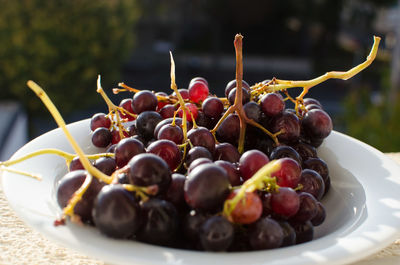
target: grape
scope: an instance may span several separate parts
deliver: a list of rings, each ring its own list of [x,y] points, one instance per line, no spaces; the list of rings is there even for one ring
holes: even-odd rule
[[[293,216],[298,212],[300,205],[300,201],[299,196],[293,189],[285,187],[280,187],[277,193],[272,193],[271,200],[271,208],[273,212],[283,217],[287,218]]]
[[[302,159],[303,162],[309,158],[315,158],[317,157],[317,153],[316,148],[311,145],[308,144],[303,142],[299,142],[291,146],[298,152],[298,153]]]
[[[243,105],[250,101],[250,94],[248,90],[246,88],[242,87],[242,103]],[[233,105],[235,101],[236,93],[236,89],[238,88],[234,87],[230,92],[228,96],[228,100],[231,105]]]
[[[159,110],[159,114],[161,115],[163,119],[170,118],[172,118],[173,117],[176,110],[175,106],[173,105],[167,104],[169,105],[166,105]]]
[[[190,82],[188,89],[189,91],[189,99],[194,102],[197,103],[199,103],[203,101],[208,97],[209,91],[208,85],[204,82],[200,81],[193,81],[195,82]]]
[[[106,153],[114,153],[115,151],[115,147],[116,149],[117,144],[113,144],[107,148]]]
[[[255,250],[267,249],[271,249],[280,247],[283,241],[284,235],[283,231],[280,225],[276,221],[271,218],[267,217],[263,217],[254,224],[250,229],[249,236],[249,240],[251,247]]]
[[[325,190],[325,185],[324,181],[318,172],[315,171],[310,169],[304,169],[301,174],[299,185],[300,183],[302,186],[302,191],[305,192],[312,194],[317,200],[321,200]]]
[[[163,159],[156,155],[147,153],[139,154],[135,156],[128,162],[129,170],[127,176],[129,183],[134,185],[143,186],[157,185],[160,192],[161,192],[167,189],[171,181],[171,175],[169,167],[167,163]]]
[[[302,159],[296,150],[289,146],[283,145],[279,146],[278,146],[274,149],[272,151],[270,155],[270,159],[273,160],[277,159],[282,158],[288,157],[294,159],[300,166],[302,163]]]
[[[243,183],[242,182],[239,170],[237,169],[235,165],[227,161],[223,160],[217,160],[219,161],[215,161],[215,164],[225,169],[228,175],[229,183],[230,181],[231,186],[238,186]]]
[[[161,100],[158,100],[156,111],[157,111],[161,110],[164,106],[168,104],[169,103]],[[155,93],[156,97],[158,96],[163,97],[168,97],[167,93],[163,92],[159,92]]]
[[[119,143],[119,142],[121,139],[120,133],[118,132],[121,132],[117,129],[116,129],[111,132],[112,137],[111,144],[115,144]],[[129,136],[128,132],[123,131],[122,133],[123,137],[127,137]]]
[[[179,145],[180,144],[182,144],[184,138],[183,133],[183,131],[179,126],[170,124],[165,124],[167,125],[162,126],[158,132],[157,139],[163,139],[170,140],[174,142]]]
[[[204,222],[209,218],[208,214],[205,213],[201,211],[195,210],[191,210],[185,217],[183,221],[183,231],[184,235],[189,241],[196,242],[199,240],[199,235],[200,229]]]
[[[92,135],[92,138],[91,138],[93,145],[97,147],[104,148],[110,145],[112,140],[112,136],[110,131],[106,128],[102,127],[98,127],[100,128],[95,129]]]
[[[281,243],[281,247],[289,246],[297,244],[296,243],[296,233],[294,229],[288,222],[284,221],[279,221],[279,224],[281,227],[284,235],[282,245]]]
[[[141,153],[145,153],[145,149],[143,143],[138,140],[131,138],[125,138],[118,143],[115,149],[115,160],[118,167],[121,168],[125,166],[129,161],[130,159],[136,155]]]
[[[158,136],[159,131],[164,125],[171,124],[173,122],[173,118],[168,118],[159,122],[156,126],[154,130],[154,138],[157,138]],[[181,127],[182,127],[182,119],[178,117],[176,117],[175,120],[175,125]]]
[[[298,118],[295,114],[285,111],[284,112],[274,117],[272,121],[271,122],[271,129],[273,133],[276,133],[280,131],[283,132],[277,136],[278,140],[282,141],[286,143],[296,142],[299,138],[300,134],[300,122]]]
[[[129,136],[133,136],[137,135],[138,131],[137,133],[136,123],[133,123],[132,125],[131,123],[127,129],[127,131]]]
[[[154,94],[150,91],[146,90],[142,90],[134,95],[133,99],[132,108],[134,113],[139,114],[145,111],[155,111],[157,107],[158,103],[156,95]]]
[[[191,83],[196,82],[202,82],[206,84],[208,87],[208,82],[205,78],[201,77],[194,77],[196,78],[192,78],[189,84],[189,87]]]
[[[225,91],[225,95],[228,99],[228,96],[231,90],[235,88],[237,83],[236,84],[236,79],[233,80],[231,80],[226,86]],[[249,84],[246,81],[242,80],[242,87],[246,89],[247,90],[251,89],[250,88]]]
[[[259,122],[259,121],[261,114],[260,106],[255,102],[253,101],[251,101],[245,104],[244,104],[243,108],[247,117],[248,118],[254,120],[255,122]]]
[[[210,98],[206,98],[202,104],[203,113],[208,117],[217,119],[218,118],[220,117],[224,109],[223,103],[222,102],[219,98],[215,97],[208,97]]]
[[[272,193],[262,192],[260,198],[262,202],[263,212],[262,211],[262,216],[269,216],[273,214],[271,203]]]
[[[329,135],[333,128],[332,121],[329,115],[324,111],[320,109],[315,109],[308,111],[304,116],[301,124],[304,131],[306,135],[307,135],[312,139],[321,139],[325,138]]]
[[[240,124],[239,117],[235,114],[229,114],[223,122],[221,123],[216,132],[216,136],[219,142],[227,142],[236,145],[238,141],[240,130]]]
[[[317,226],[321,225],[324,221],[326,217],[326,212],[325,208],[321,202],[317,202],[317,214],[311,220],[311,222],[313,226]]]
[[[94,203],[93,214],[94,223],[101,233],[114,238],[127,238],[133,235],[139,228],[141,223],[140,210],[138,203],[134,197],[120,185],[116,184],[117,185],[107,185],[102,188],[97,197]]]
[[[184,187],[185,199],[188,205],[195,209],[200,209],[212,211],[221,208],[224,201],[229,193],[229,189],[230,185],[226,171],[222,168],[213,164],[204,164],[198,166],[191,171],[186,179]]]
[[[272,117],[282,113],[285,107],[285,104],[282,95],[278,93],[268,93],[261,98],[260,105],[262,111],[268,116]]]
[[[229,143],[220,143],[215,146],[214,156],[214,160],[224,160],[229,162],[234,163],[238,162],[240,158],[240,155],[236,147]]]
[[[304,98],[303,101],[303,103],[305,106],[310,105],[312,104],[317,105],[322,109],[322,104],[317,100],[313,98]]]
[[[296,244],[304,243],[312,240],[314,235],[314,228],[311,222],[309,221],[308,221],[304,223],[294,222],[292,222],[290,223],[293,228],[294,228],[296,235]]]
[[[115,159],[110,157],[101,157],[97,159],[96,159],[94,163],[94,166],[105,174],[107,175],[111,175],[116,169],[117,165]]]
[[[188,89],[178,89],[178,91],[184,100],[188,100],[189,98],[189,93]],[[174,91],[171,95],[176,97],[176,95]]]
[[[205,147],[199,146],[194,146],[194,147],[190,149],[187,155],[185,164],[186,164],[187,167],[189,167],[191,163],[195,160],[199,158],[207,158],[211,160],[213,159],[212,155]]]
[[[124,99],[120,102],[119,106],[131,113],[135,113],[134,112],[132,108],[133,99]],[[123,119],[128,119],[128,121],[131,121],[135,119],[133,116],[126,114],[124,114],[120,113],[120,117]]]
[[[57,184],[57,199],[58,205],[62,208],[66,207],[75,192],[81,187],[89,173],[84,170],[76,170],[66,174]],[[97,195],[104,185],[104,183],[99,181],[95,178],[92,178],[92,181],[87,190],[80,201],[75,205],[74,209],[74,213],[80,216],[81,220],[84,222],[92,223],[92,213],[93,203]]]
[[[198,158],[191,162],[191,163],[187,171],[187,173],[190,173],[195,168],[200,165],[205,164],[212,164],[213,162],[212,160],[208,158],[202,157],[203,158]]]
[[[136,125],[138,132],[144,139],[148,141],[152,138],[154,134],[154,130],[157,125],[162,119],[161,115],[158,113],[154,111],[144,111],[139,115],[137,116]]]
[[[306,107],[305,107],[307,111],[309,111],[313,109],[321,109],[321,107],[319,105],[315,104],[308,104],[310,105],[306,105]]]
[[[271,174],[272,177],[276,177],[277,184],[282,187],[285,187],[296,188],[300,181],[301,173],[301,168],[300,166],[294,159],[290,158],[282,158],[279,160],[281,165],[280,169],[272,173]]]
[[[215,149],[215,141],[214,137],[210,131],[207,128],[203,127],[196,127],[198,128],[193,128],[189,130],[187,136],[188,138],[194,146],[202,146],[206,148],[210,151],[211,154],[213,154]]]
[[[239,201],[231,213],[231,218],[234,223],[243,224],[250,224],[258,220],[262,213],[263,207],[262,202],[258,195],[254,193],[246,192],[244,197]],[[230,194],[227,199],[232,199],[236,195],[238,190],[233,190]]]
[[[234,233],[234,229],[231,223],[222,216],[214,216],[206,220],[201,227],[199,235],[201,244],[204,249],[208,251],[224,251],[228,249],[233,240]]]
[[[185,105],[186,109],[187,107],[186,114],[187,121],[191,122],[192,120],[192,115],[195,121],[198,115],[198,110],[196,105],[191,103],[186,103]],[[183,111],[181,108],[178,112],[178,116],[182,118],[183,116]]]
[[[305,161],[304,160],[303,167],[306,169],[310,169],[314,170],[319,173],[322,178],[323,178],[325,186],[325,189],[324,194],[326,194],[330,187],[330,183],[329,170],[327,164],[320,158],[311,158]]]
[[[69,167],[69,171],[79,170],[84,169],[84,168],[80,160],[79,156],[75,156],[77,157],[74,157],[70,163]]]
[[[138,233],[138,237],[140,241],[142,241],[153,244],[162,245],[167,245],[171,243],[175,237],[175,234],[178,228],[178,215],[177,211],[175,207],[172,203],[163,200],[152,198],[141,204],[141,216],[143,219],[143,224],[141,228]]]
[[[268,158],[265,154],[260,151],[256,150],[249,150],[251,151],[246,151],[241,157],[239,161],[239,170],[244,180],[246,180],[250,178],[262,167],[269,162]]]
[[[314,218],[316,215],[318,211],[317,201],[314,197],[314,196],[310,194],[305,192],[301,192],[300,194],[299,192],[300,206],[298,212],[292,218],[292,220],[296,220],[298,222],[305,222],[310,220]]]
[[[90,127],[92,131],[93,131],[100,127],[109,128],[110,128],[111,124],[111,120],[103,113],[97,113],[93,115],[90,122]]]
[[[186,178],[184,175],[178,173],[174,173],[171,177],[171,183],[168,188],[165,195],[165,199],[173,204],[178,208],[182,208],[185,204],[184,195],[184,191],[183,189]]]
[[[152,153],[157,155],[163,159],[168,165],[171,170],[171,171],[177,168],[180,163],[181,159],[181,153],[177,145],[173,142],[169,140],[157,140],[148,146],[147,151],[148,153]]]

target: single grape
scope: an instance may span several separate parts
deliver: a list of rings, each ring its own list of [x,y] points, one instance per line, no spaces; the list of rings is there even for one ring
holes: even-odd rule
[[[157,140],[149,145],[147,148],[147,152],[150,153],[157,155],[163,159],[168,165],[171,171],[172,171],[177,168],[180,163],[181,159],[181,153],[177,145],[173,142],[169,140]]]
[[[314,197],[314,196],[308,193],[304,192],[300,192],[299,195],[300,202],[300,206],[298,211],[292,218],[292,220],[294,220],[298,222],[304,222],[309,221],[315,217],[318,212],[317,200]]]
[[[308,160],[304,161],[303,166],[303,168],[307,169],[311,169],[319,173],[322,178],[323,178],[325,186],[324,194],[326,194],[330,187],[330,183],[329,170],[327,165],[325,161],[324,161],[320,158],[309,158]]]
[[[97,147],[104,148],[110,145],[112,140],[112,135],[109,129],[103,127],[99,127],[93,131],[92,138],[91,138],[93,145]]]
[[[271,176],[276,178],[277,184],[282,187],[285,187],[296,188],[300,181],[301,173],[301,168],[298,162],[291,158],[281,158],[280,160],[279,158],[280,164],[280,169],[276,171],[271,173]]]
[[[262,192],[260,196],[261,202],[262,200],[262,205],[263,209],[262,216],[269,216],[273,215],[273,213],[271,203],[272,194],[267,192]]]
[[[124,99],[120,102],[119,107],[120,107],[133,114],[134,112],[132,108],[132,106],[133,100],[131,99],[125,98],[127,99]],[[132,116],[128,114],[124,114],[120,112],[120,117],[123,119],[127,119],[129,121],[133,121],[135,118]]]
[[[242,103],[243,105],[250,101],[250,93],[246,88],[242,87]],[[231,105],[233,105],[235,101],[236,93],[237,88],[235,86],[230,92],[228,96],[228,100]]]
[[[93,217],[95,225],[100,231],[102,233],[110,237],[117,238],[127,238],[135,234],[139,229],[141,222],[139,205],[134,196],[127,191],[119,183],[114,185],[107,185],[102,188],[97,197],[94,203],[93,212]]]
[[[260,105],[253,101],[247,102],[249,103],[244,104],[243,108],[247,117],[248,118],[253,120],[258,123],[261,115]]]
[[[102,113],[97,113],[93,115],[90,122],[90,127],[92,131],[93,131],[100,127],[103,127],[108,129],[111,125],[111,121],[106,114]]]
[[[221,117],[222,113],[223,113],[224,107],[222,102],[219,98],[215,97],[208,97],[210,98],[206,98],[202,104],[202,109],[204,114],[208,117],[217,119],[217,118]]]
[[[205,78],[201,77],[194,77],[196,78],[192,78],[189,84],[189,87],[191,83],[198,82],[202,82],[206,84],[208,87],[208,82]]]
[[[286,187],[280,187],[277,193],[272,193],[271,198],[271,207],[272,211],[282,217],[287,218],[294,216],[298,211],[300,206],[300,201],[299,196],[293,189]]]
[[[138,132],[144,139],[148,141],[149,140],[153,137],[155,128],[159,122],[163,120],[163,119],[160,114],[154,111],[145,111],[143,112],[137,116],[136,123],[136,127],[138,131]]]
[[[180,144],[182,144],[184,138],[183,134],[183,130],[179,126],[170,124],[167,124],[161,127],[161,128],[158,132],[157,139],[162,140],[160,139],[170,140],[174,142],[179,145]]]
[[[145,149],[143,143],[138,140],[131,138],[125,138],[118,143],[115,149],[115,160],[118,167],[121,168],[125,166],[129,161],[130,159],[136,155],[141,153],[145,153]]]
[[[213,159],[212,155],[208,150],[208,149],[202,146],[194,146],[194,147],[190,149],[186,157],[186,159],[185,163],[187,167],[189,167],[191,163],[195,160],[199,158],[207,158],[211,160]]]
[[[318,210],[316,215],[311,220],[312,225],[314,226],[318,226],[322,224],[326,218],[326,210],[322,203],[321,202],[317,202],[317,208]]]
[[[192,128],[192,129],[188,131],[187,136],[188,138],[194,146],[202,146],[206,148],[210,151],[211,154],[213,154],[215,149],[215,141],[214,137],[210,131],[207,128],[203,127],[198,127],[196,128]]]
[[[154,130],[154,137],[157,138],[158,136],[159,131],[163,126],[168,124],[172,124],[173,120],[173,118],[168,118],[159,122],[156,126]],[[181,127],[182,129],[182,119],[178,117],[176,117],[175,120],[175,125]],[[188,122],[187,124],[189,124]]]
[[[198,158],[191,162],[191,163],[187,171],[188,174],[195,168],[198,166],[202,165],[203,164],[212,164],[213,162],[212,160],[208,158],[202,157],[203,158]]]
[[[239,161],[239,170],[243,179],[246,180],[252,177],[258,170],[269,162],[269,158],[263,153],[261,151],[255,150],[251,150],[244,153],[243,153]]]
[[[192,122],[192,115],[195,121],[198,115],[198,110],[196,105],[192,103],[186,103],[185,106],[187,108],[186,113],[187,121]],[[183,116],[183,111],[181,108],[178,112],[178,116],[182,118]]]
[[[281,243],[281,247],[289,246],[297,244],[296,243],[296,233],[294,229],[288,222],[284,221],[280,221],[278,222],[282,229],[284,235],[282,245]]]
[[[298,141],[300,134],[300,122],[298,118],[295,114],[285,111],[280,114],[274,117],[271,122],[271,131],[274,133],[280,132],[282,133],[277,136],[278,140],[282,141],[286,143],[290,143]]]
[[[207,213],[197,210],[192,210],[186,215],[185,216],[183,220],[183,230],[184,236],[188,241],[193,242],[198,242],[199,240],[199,235],[200,229],[204,222],[210,217]]]
[[[299,184],[302,185],[302,191],[305,192],[309,193],[314,196],[317,200],[321,200],[325,190],[325,184],[323,179],[318,172],[315,171],[310,169],[304,169],[301,174],[300,180]]]
[[[69,167],[69,171],[80,170],[84,169],[84,168],[80,160],[79,156],[75,156],[77,157],[74,157],[70,163]]]
[[[184,100],[189,100],[189,93],[188,89],[178,89],[178,91]],[[170,95],[177,97],[175,92],[174,92]]]
[[[204,82],[200,81],[195,81],[190,83],[188,88],[189,92],[189,98],[192,102],[197,103],[199,103],[203,101],[208,97],[209,91],[208,85]]]
[[[202,209],[210,211],[220,209],[229,192],[230,184],[226,171],[217,165],[205,163],[207,164],[200,165],[194,168],[189,174],[185,182],[184,189],[185,195],[185,199],[188,205],[195,209]]]
[[[158,100],[156,111],[160,111],[164,106],[168,104],[168,102],[164,101],[163,102],[160,98],[160,100]],[[168,94],[164,92],[158,92],[154,94],[157,96],[155,97],[168,97]]]
[[[305,107],[307,111],[309,111],[313,109],[321,109],[321,107],[319,105],[315,104],[308,104],[310,105],[306,105],[306,107]]]
[[[215,161],[215,164],[225,169],[228,175],[229,183],[230,181],[231,186],[238,186],[242,184],[242,182],[239,170],[237,168],[233,163],[223,160],[217,160],[219,161]]]
[[[237,84],[236,86],[237,82],[236,84],[236,79],[234,79],[227,83],[225,90],[225,95],[228,99],[228,96],[231,90],[235,88],[236,88]],[[251,89],[250,88],[249,84],[246,81],[242,80],[242,87],[246,89],[247,90]]]
[[[166,245],[171,244],[175,237],[176,232],[178,228],[178,215],[177,211],[175,207],[172,203],[163,200],[152,198],[141,204],[141,215],[143,224],[137,234],[140,241],[158,245]]]
[[[270,155],[270,159],[273,160],[277,159],[282,158],[288,157],[294,159],[300,166],[302,163],[302,159],[298,153],[295,149],[289,146],[284,145],[280,145],[273,149]]]
[[[284,235],[283,231],[281,227],[278,222],[277,222],[271,218],[267,217],[263,217],[251,226],[249,234],[249,241],[252,249],[256,250],[267,249],[271,249],[280,247],[283,241]]]
[[[145,111],[155,111],[157,107],[158,103],[156,95],[154,94],[150,91],[146,90],[142,90],[134,95],[132,105],[133,112],[139,114]]]
[[[260,217],[262,213],[263,207],[262,202],[260,198],[256,193],[252,192],[246,192],[244,197],[239,201],[233,210],[230,215],[234,223],[243,224],[250,224],[256,222]],[[238,190],[233,190],[229,195],[227,199],[232,199],[238,192]]]
[[[312,157],[316,158],[317,157],[317,153],[316,148],[311,145],[308,144],[300,141],[300,142],[297,143],[292,145],[292,146],[298,153],[301,157],[303,162],[309,158],[313,158]]]
[[[306,135],[307,135],[312,139],[316,138],[318,139],[322,139],[327,137],[331,132],[333,127],[331,118],[330,117],[326,112],[320,109],[315,109],[308,111],[304,116],[301,124],[304,131]]]
[[[136,126],[136,123],[132,123],[134,124],[130,124],[127,129],[128,135],[130,136],[134,136],[138,134]]]
[[[135,185],[140,186],[144,186],[157,185],[159,189],[159,193],[167,189],[171,181],[171,175],[169,167],[167,163],[163,159],[156,155],[148,153],[140,154],[135,156],[128,162],[129,170],[127,173],[129,183]]]
[[[238,115],[234,114],[229,114],[223,122],[221,123],[216,132],[216,136],[218,141],[221,142],[226,142],[230,143],[234,145],[237,145],[240,131],[240,123]]]
[[[115,159],[111,157],[101,157],[97,159],[96,159],[94,163],[94,166],[105,174],[110,176],[116,169],[117,165]]]
[[[303,103],[305,106],[310,105],[312,104],[317,105],[322,109],[323,108],[321,103],[317,100],[313,98],[304,98],[303,101]]]
[[[282,95],[278,93],[268,93],[261,98],[260,105],[262,111],[268,116],[272,117],[281,114],[285,108],[285,104]]]
[[[312,240],[314,235],[314,228],[311,222],[309,221],[308,221],[304,223],[294,222],[290,222],[291,225],[294,229],[296,233],[296,244],[299,244],[307,242]]]
[[[171,176],[171,182],[165,194],[165,199],[173,204],[178,208],[182,208],[186,205],[184,197],[184,189],[183,189],[186,178],[184,175],[177,173],[173,173]]]
[[[129,133],[125,131],[122,132],[122,136],[123,136],[121,139],[120,131],[117,129],[115,129],[111,131],[112,138],[111,143],[112,144],[118,144],[120,140],[126,137],[129,137]]]
[[[65,208],[75,192],[81,187],[89,173],[84,170],[76,170],[68,173],[58,182],[57,187],[57,200],[58,204],[62,209]],[[92,213],[93,203],[97,195],[102,188],[105,184],[99,181],[93,177],[91,182],[88,188],[84,194],[81,200],[75,205],[74,209],[74,213],[80,217],[82,222],[92,223]]]
[[[214,154],[214,160],[224,160],[229,162],[234,163],[238,162],[240,158],[240,154],[237,149],[236,147],[229,143],[218,143],[220,144],[216,144]]]
[[[208,219],[202,224],[199,235],[200,241],[203,248],[208,251],[224,251],[228,249],[233,240],[234,233],[234,229],[231,223],[222,216],[213,216]]]
[[[173,117],[176,110],[175,106],[170,104],[169,104],[167,105],[166,105],[159,110],[159,114],[161,115],[163,119],[171,118]]]

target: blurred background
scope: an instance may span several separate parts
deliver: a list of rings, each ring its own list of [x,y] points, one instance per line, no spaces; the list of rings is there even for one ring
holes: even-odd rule
[[[19,147],[27,141],[55,127],[55,123],[38,98],[25,86],[28,79],[34,80],[46,90],[68,123],[90,117],[96,112],[107,112],[106,106],[96,91],[96,76],[101,73],[103,86],[116,105],[123,98],[132,96],[127,93],[112,95],[111,89],[121,81],[136,88],[170,92],[169,70],[170,66],[168,52],[172,50],[176,63],[177,85],[184,89],[194,76],[204,76],[208,81],[212,92],[222,97],[226,83],[235,78],[234,34],[241,32],[244,36],[244,80],[251,84],[274,77],[293,80],[310,79],[332,70],[347,70],[365,60],[373,41],[373,34],[383,37],[376,61],[365,71],[348,81],[331,80],[311,89],[309,96],[317,98],[333,118],[335,129],[355,137],[385,152],[400,151],[400,107],[398,103],[400,82],[400,0],[308,0],[302,1],[256,0],[250,1],[172,0],[168,1],[154,0],[71,0],[67,1],[23,0],[10,1],[0,0],[0,160],[5,160]],[[294,96],[299,91],[293,90]]]

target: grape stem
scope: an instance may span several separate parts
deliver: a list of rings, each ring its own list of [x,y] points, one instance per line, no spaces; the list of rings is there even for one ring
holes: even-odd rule
[[[28,172],[23,171],[11,168],[1,165],[0,166],[0,170],[7,171],[11,173],[13,173],[29,177],[33,178],[40,181],[42,179],[40,175],[28,173]]]
[[[277,191],[279,187],[276,182],[276,178],[271,176],[272,173],[277,171],[281,168],[281,163],[277,160],[273,160],[268,163],[261,168],[249,179],[243,183],[234,197],[225,201],[223,209],[223,214],[228,220],[232,221],[231,214],[234,209],[239,202],[244,198],[246,193],[250,193],[259,190],[266,190],[271,192],[273,191]]]

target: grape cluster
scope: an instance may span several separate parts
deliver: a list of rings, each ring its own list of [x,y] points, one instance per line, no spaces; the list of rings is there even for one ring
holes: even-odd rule
[[[103,149],[111,155],[93,160],[92,165],[113,179],[109,184],[94,177],[73,208],[73,217],[89,225],[95,226],[103,234],[110,237],[130,239],[158,245],[195,250],[216,251],[243,251],[275,248],[297,244],[312,240],[314,228],[324,222],[326,212],[321,200],[330,188],[330,179],[327,165],[317,154],[317,148],[332,130],[332,121],[317,100],[309,98],[295,100],[285,91],[276,92],[260,89],[271,85],[274,81],[268,80],[251,87],[247,82],[242,81],[240,97],[235,94],[239,91],[237,81],[233,80],[227,84],[225,91],[226,98],[219,98],[210,94],[207,80],[198,76],[190,81],[187,89],[179,89],[170,94],[135,90],[133,98],[124,99],[111,113],[97,113],[91,118],[92,144]],[[69,172],[58,182],[57,199],[61,208],[65,208],[89,175],[77,157],[70,162]],[[237,103],[240,111],[232,112],[227,110]],[[252,123],[243,124],[242,112]],[[244,141],[239,140],[245,128]],[[290,101],[295,103],[293,108],[289,108]],[[270,164],[269,170],[264,169]]]

